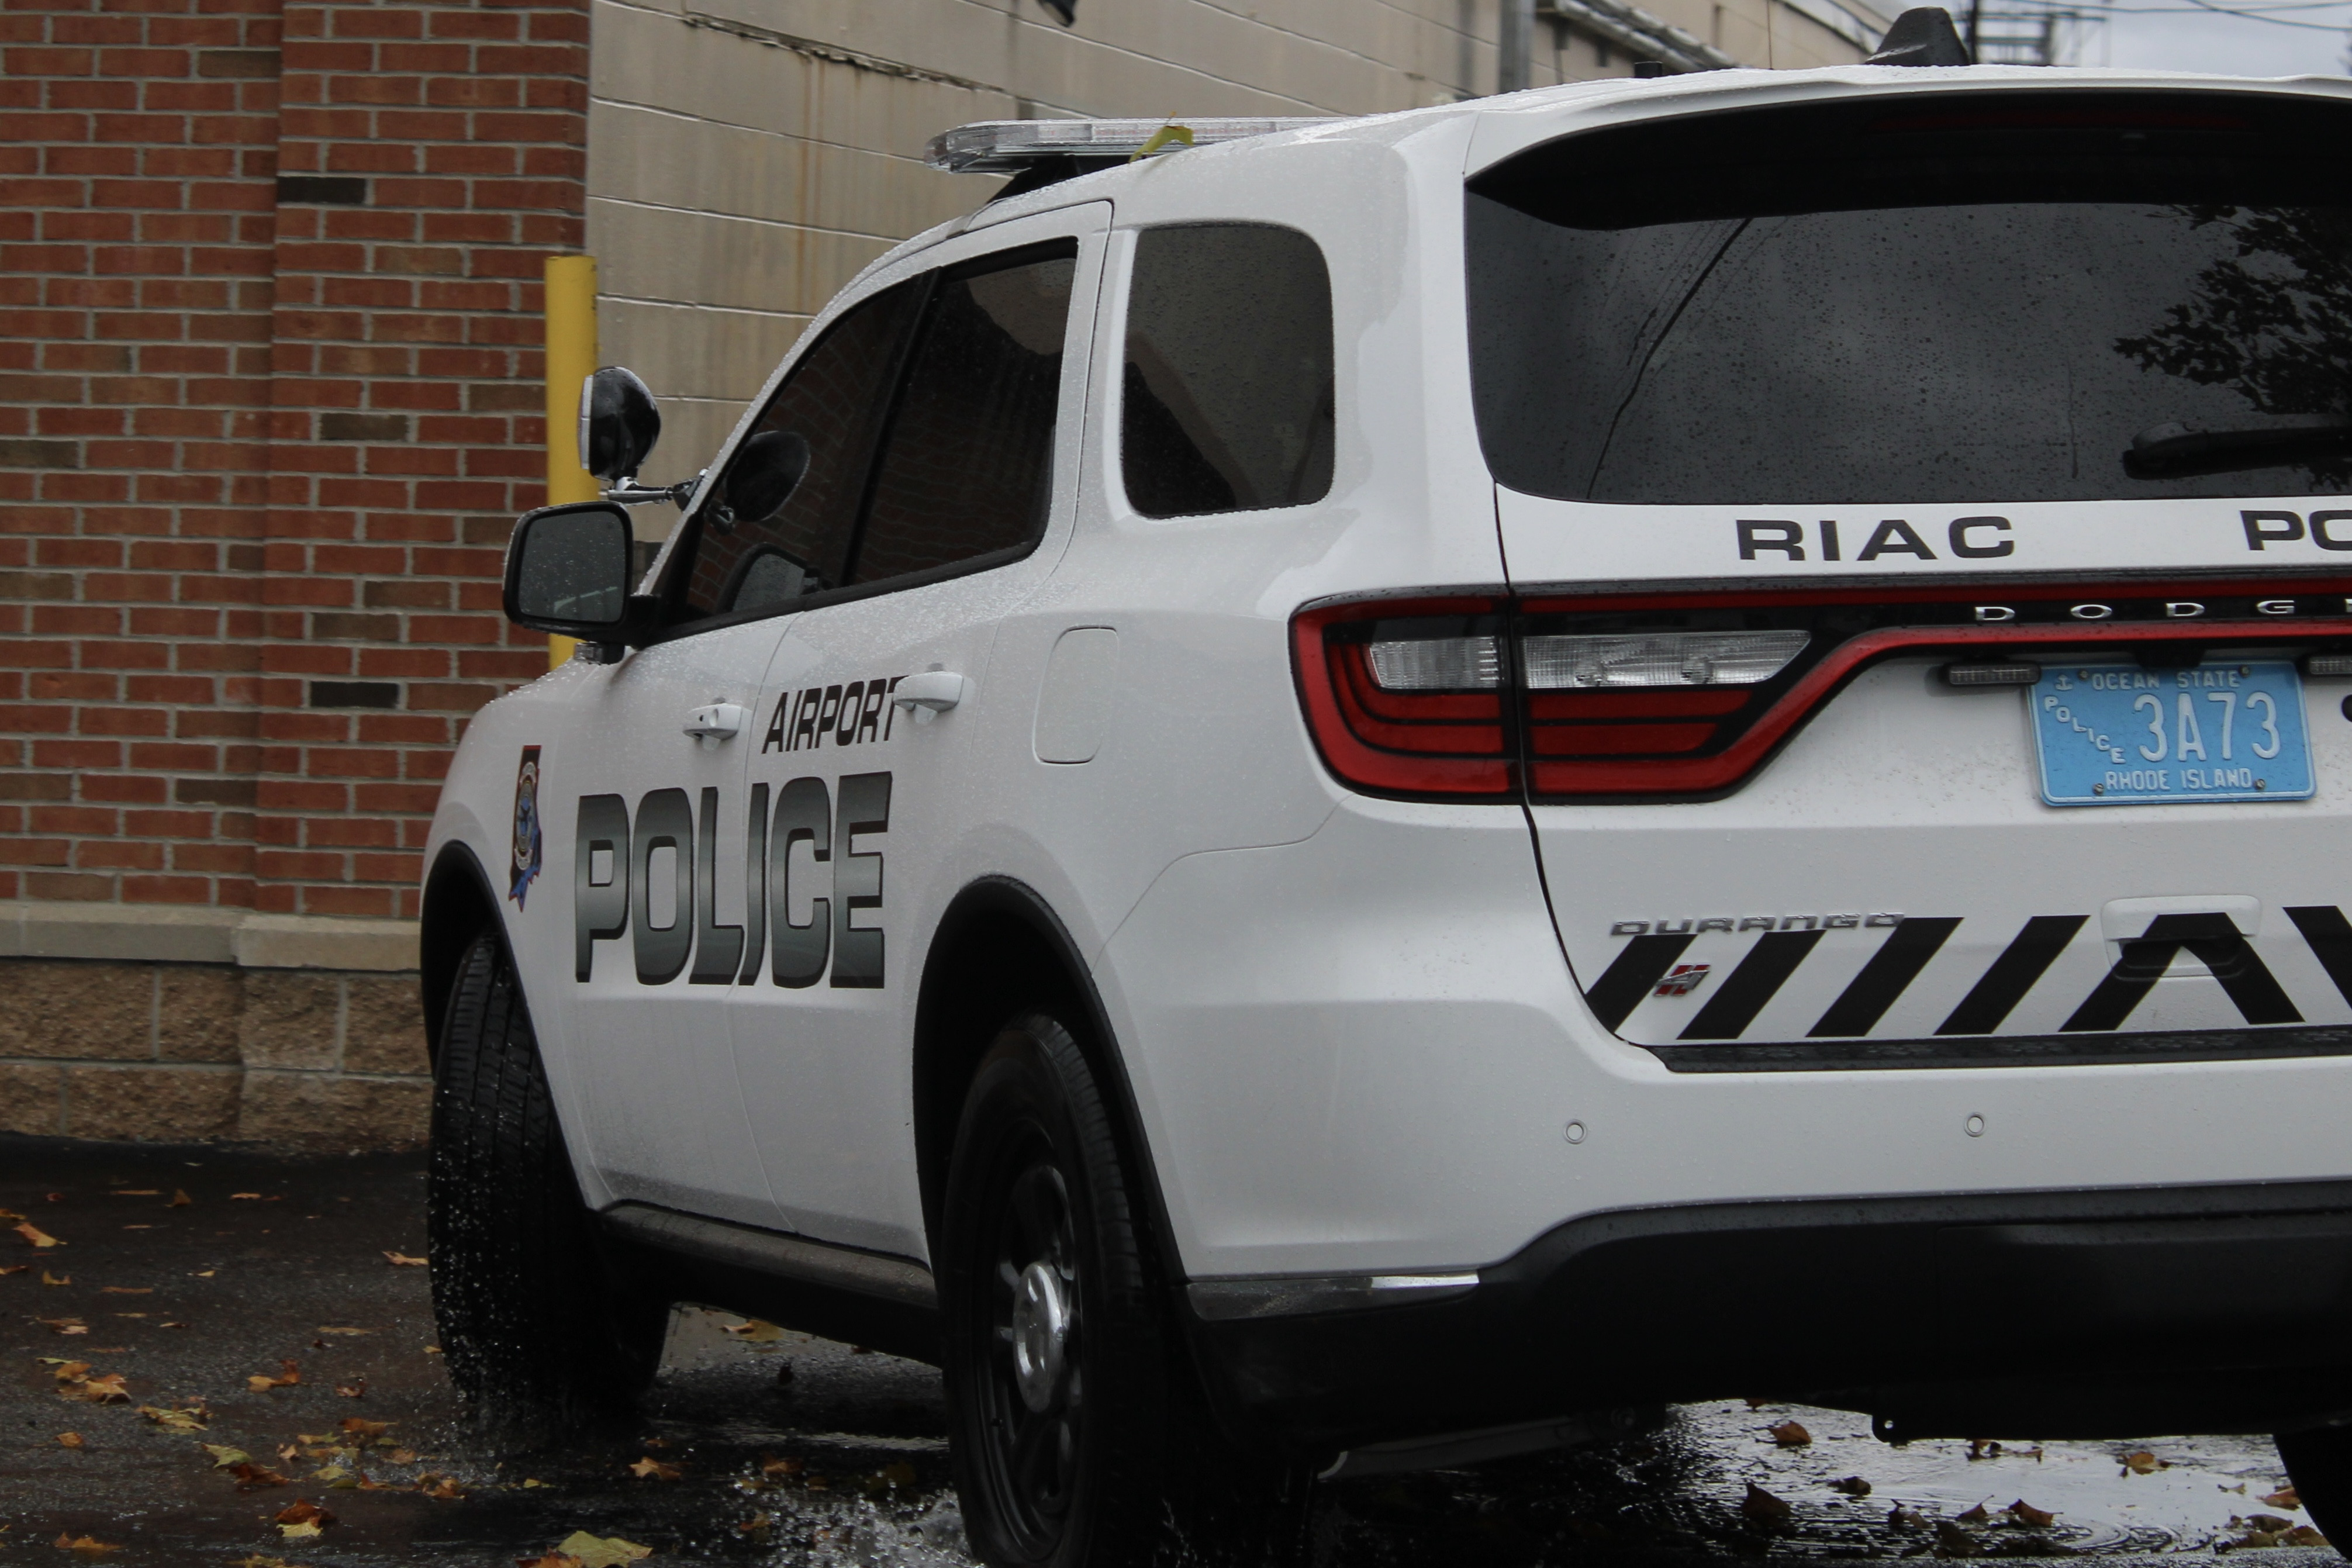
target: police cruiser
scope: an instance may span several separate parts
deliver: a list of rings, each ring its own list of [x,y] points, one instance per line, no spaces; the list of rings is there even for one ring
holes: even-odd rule
[[[2352,83],[1969,66],[1941,13],[1912,13],[1871,66],[1590,82],[1351,121],[1006,122],[944,133],[933,163],[1016,176],[982,210],[898,246],[841,292],[757,397],[640,581],[625,503],[658,423],[642,384],[609,369],[588,386],[583,447],[614,499],[525,516],[507,557],[507,614],[583,646],[472,722],[427,847],[423,963],[436,1063],[431,1228],[436,1303],[452,1374],[493,1411],[622,1406],[652,1375],[673,1301],[709,1302],[943,1366],[965,1521],[992,1564],[1139,1562],[1208,1521],[1273,1531],[1313,1478],[1459,1463],[1637,1429],[1670,1402],[1755,1394],[1869,1412],[1886,1438],[2271,1431],[2320,1527],[2352,1539]]]

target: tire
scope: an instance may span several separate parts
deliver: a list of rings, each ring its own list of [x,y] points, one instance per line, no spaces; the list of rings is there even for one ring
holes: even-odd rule
[[[1139,1189],[1120,1156],[1111,1118],[1076,1039],[1050,1012],[1021,1016],[999,1035],[979,1065],[961,1115],[948,1179],[940,1249],[945,1367],[958,1491],[972,1551],[994,1568],[1120,1568],[1164,1560],[1262,1562],[1299,1533],[1304,1487],[1284,1468],[1245,1459],[1225,1447],[1210,1423],[1135,1199]]]
[[[492,1425],[545,1429],[629,1411],[658,1369],[669,1303],[622,1288],[605,1266],[593,1218],[581,1197],[512,962],[496,933],[484,932],[463,955],[445,1016],[431,1113],[426,1228],[434,1305],[446,1363],[461,1392]]]
[[[2312,1523],[2341,1552],[2352,1556],[2352,1428],[2332,1427],[2280,1435],[2274,1439],[2295,1492]]]

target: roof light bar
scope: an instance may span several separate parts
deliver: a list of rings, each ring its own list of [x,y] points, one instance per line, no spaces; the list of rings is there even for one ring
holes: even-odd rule
[[[972,122],[943,132],[928,142],[924,161],[929,166],[950,173],[1014,174],[1052,157],[1128,158],[1137,154],[1160,131],[1179,124],[1192,132],[1192,145],[1200,146],[1333,122],[1329,117],[1307,118],[1213,118],[1174,121],[1160,119],[1068,119]]]

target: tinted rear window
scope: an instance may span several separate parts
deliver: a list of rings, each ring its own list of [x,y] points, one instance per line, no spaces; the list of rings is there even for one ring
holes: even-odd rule
[[[1150,228],[1138,237],[1129,292],[1122,386],[1121,456],[1126,492],[1137,510],[1150,516],[1192,515],[1294,506],[1322,500],[1332,483],[1334,431],[1332,310],[1328,269],[1316,241],[1296,229],[1245,224],[1203,224]]]
[[[1465,216],[1477,425],[1491,468],[1508,488],[1563,499],[1649,503],[1955,502],[2314,493],[2344,489],[2352,469],[2352,207],[2343,174],[2347,117],[2331,107],[2232,97],[2040,93],[1727,114],[1580,135],[1531,150],[1472,181]]]

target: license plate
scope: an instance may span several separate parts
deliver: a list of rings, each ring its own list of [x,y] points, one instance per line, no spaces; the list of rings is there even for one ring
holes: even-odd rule
[[[2055,805],[2306,800],[2315,792],[2299,672],[2287,660],[2210,663],[2192,669],[2145,669],[2135,664],[2048,667],[2029,694],[2044,801]]]

